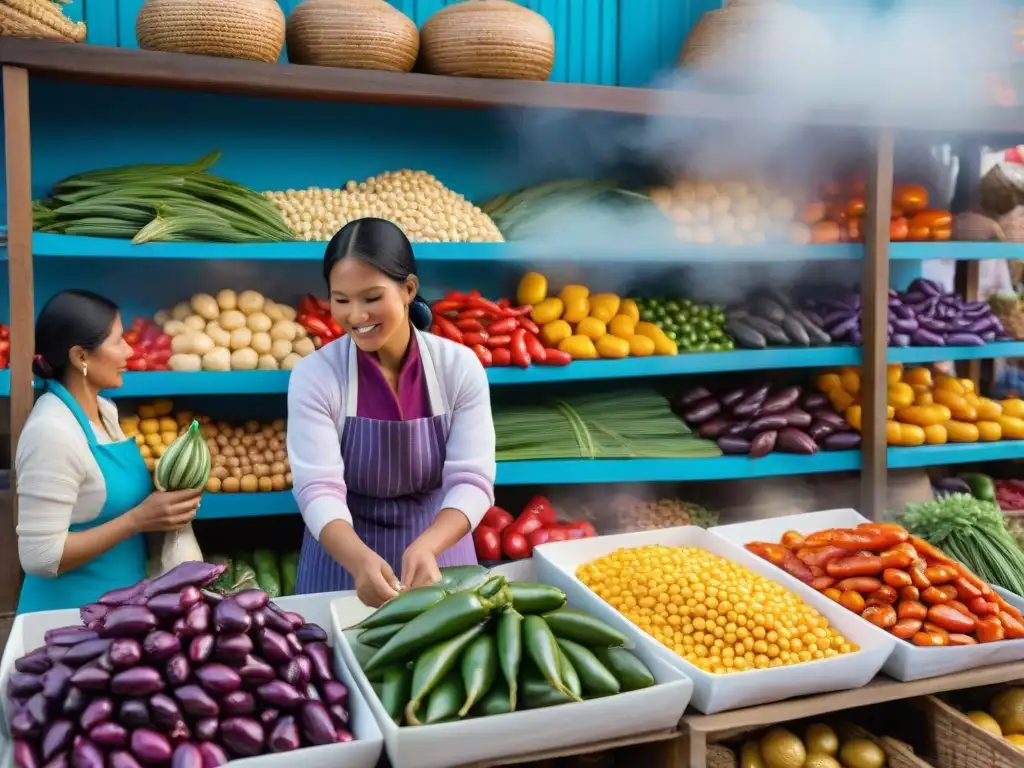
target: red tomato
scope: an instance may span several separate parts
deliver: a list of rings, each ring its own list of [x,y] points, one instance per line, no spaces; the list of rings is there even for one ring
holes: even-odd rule
[[[501,532],[513,522],[513,518],[511,514],[502,508],[497,506],[492,506],[485,514],[480,523]]]
[[[0,339],[0,353],[5,355],[9,355],[10,347],[10,343],[9,339]]]
[[[128,359],[127,367],[129,371],[145,371],[149,369],[148,364],[145,358],[138,356]]]
[[[549,500],[543,496],[535,496],[526,504],[521,515],[533,515],[537,517],[546,525],[553,525],[557,523],[557,516]]]
[[[130,328],[130,332],[140,333],[152,322],[144,317],[136,317],[131,324]]]
[[[477,526],[473,533],[473,537],[477,558],[483,561],[493,561],[501,559],[501,544],[499,532],[489,526],[481,524]]]
[[[527,538],[531,549],[546,543],[551,540],[550,536],[552,529],[550,528],[540,528],[530,533]]]
[[[595,527],[589,522],[584,520],[580,520],[578,521],[572,521],[566,526],[572,531],[579,532],[580,536],[575,536],[570,533],[570,538],[589,538],[597,536]]]
[[[548,533],[548,541],[554,542],[561,541],[565,541],[570,538],[568,529],[564,526],[553,526],[546,529]]]
[[[152,345],[157,348],[170,349],[172,340],[170,335],[162,333],[156,337]]]
[[[9,326],[0,324],[0,339],[5,339],[5,340],[9,338],[10,331]]]
[[[523,513],[504,529],[503,533],[508,534],[520,534],[524,536],[528,536],[532,532],[545,525],[536,515],[530,515]]]
[[[140,339],[140,331],[130,330],[124,333],[123,337],[126,342],[133,347],[134,347],[139,343]]]
[[[502,548],[506,557],[513,560],[523,559],[529,557],[531,550],[529,543],[525,536],[519,533],[511,532],[507,528],[502,538]]]

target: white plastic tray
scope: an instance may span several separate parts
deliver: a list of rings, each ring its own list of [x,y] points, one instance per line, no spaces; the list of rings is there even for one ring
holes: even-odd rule
[[[353,673],[379,723],[392,768],[440,768],[508,757],[670,729],[677,726],[690,699],[694,684],[678,671],[644,648],[634,651],[655,676],[656,686],[583,702],[448,723],[414,727],[396,725],[385,711],[370,683],[357,664],[353,646],[357,632],[343,632],[372,612],[353,596],[334,600],[331,606],[335,634],[344,662]],[[533,580],[533,566],[528,560],[493,569],[511,580]]]
[[[940,676],[970,669],[1024,659],[1024,639],[1008,640],[992,643],[958,647],[922,648],[896,638],[894,650],[883,668],[884,673],[900,681],[910,681]],[[854,527],[869,521],[853,509],[830,510],[711,528],[711,533],[739,546],[753,541],[778,542],[785,531],[793,530],[805,535],[822,529]],[[1024,612],[1024,599],[995,587],[1007,602]],[[769,564],[779,581],[788,585],[801,582]],[[860,620],[874,635],[892,635],[864,620]]]
[[[791,666],[722,675],[707,673],[686,661],[630,621],[585,586],[575,575],[578,566],[621,548],[654,545],[700,547],[772,579],[779,575],[776,568],[740,548],[697,527],[689,526],[547,544],[536,548],[533,556],[541,581],[559,586],[582,608],[623,631],[636,642],[638,648],[655,653],[694,680],[693,707],[707,714],[817,693],[861,687],[872,679],[890,654],[896,638],[880,636],[863,626],[864,622],[832,601],[803,584],[785,584],[821,613],[847,638],[860,646],[860,652]]]
[[[336,661],[335,669],[339,679],[349,687],[351,727],[355,740],[347,743],[305,748],[298,752],[265,755],[231,761],[231,765],[241,768],[288,768],[293,760],[300,760],[304,768],[375,768],[383,748],[383,737],[365,697],[346,666],[337,662],[337,644],[334,643]],[[14,668],[14,661],[41,644],[46,630],[81,623],[77,609],[23,614],[16,618],[0,663],[0,691],[6,691],[7,679]],[[298,612],[311,622],[318,624],[330,633],[330,604],[332,599],[353,594],[348,591],[280,598],[274,601],[286,610]],[[13,757],[6,744],[0,743],[0,766],[13,766]],[[4,731],[0,741],[8,740],[6,716],[0,713]]]

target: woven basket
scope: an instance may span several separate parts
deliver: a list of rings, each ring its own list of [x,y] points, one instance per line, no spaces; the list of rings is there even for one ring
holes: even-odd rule
[[[288,16],[287,29],[288,60],[298,64],[405,72],[412,71],[419,51],[419,31],[412,20],[384,0],[305,0]]]
[[[49,0],[0,0],[0,36],[5,36],[73,42],[84,42],[87,32],[85,22],[73,22],[66,17],[58,4]]]
[[[1007,334],[1017,340],[1024,340],[1024,302],[1019,299],[1015,301],[1011,298],[1002,298],[998,296],[989,297],[988,302],[993,312],[1003,325]]]
[[[430,74],[504,79],[547,80],[553,68],[555,52],[554,33],[546,18],[535,12],[508,0],[465,0],[441,9],[426,21],[421,30],[421,68]]]
[[[738,760],[735,752],[730,748],[723,745],[714,744],[707,746],[707,768],[738,768]]]
[[[1024,763],[1024,751],[975,725],[960,711],[938,697],[929,696],[913,700],[915,704],[923,710],[930,720],[935,752],[933,762],[936,768],[1020,768]]]
[[[140,49],[215,56],[272,63],[279,59],[285,41],[285,18],[276,0],[146,0],[137,17],[136,24],[136,36]]]
[[[748,79],[762,73],[766,65],[772,72],[784,66],[795,72],[805,68],[808,60],[821,59],[828,55],[832,36],[827,27],[813,14],[779,0],[727,0],[721,9],[705,13],[690,31],[679,54],[678,65],[701,70],[729,79]]]

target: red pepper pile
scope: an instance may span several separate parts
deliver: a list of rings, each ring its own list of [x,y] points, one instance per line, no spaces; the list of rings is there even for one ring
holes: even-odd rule
[[[8,325],[0,323],[0,369],[5,369],[9,368],[10,348],[10,329]]]
[[[1024,481],[1016,480],[995,480],[996,492],[996,499],[999,506],[1002,510],[1019,511],[1024,510]]]
[[[505,298],[495,302],[481,296],[479,291],[474,290],[466,294],[456,291],[449,292],[446,297],[432,304],[433,324],[430,329],[433,333],[471,348],[484,367],[514,365],[525,369],[532,364],[562,366],[572,361],[570,355],[557,349],[545,347],[539,336],[539,328],[528,316],[533,307],[527,305],[515,307]]]
[[[314,345],[318,348],[335,340],[343,335],[343,329],[331,315],[329,302],[316,297],[311,294],[307,294],[300,300],[296,321],[307,331],[314,341]]]
[[[132,323],[129,330],[124,333],[124,339],[131,346],[133,353],[129,359],[127,365],[128,370],[136,372],[149,371],[169,371],[168,361],[172,354],[171,345],[171,337],[162,331],[162,328],[151,319],[143,317],[137,317]]]
[[[543,496],[535,496],[524,508],[519,517],[513,518],[511,514],[500,507],[491,507],[475,530],[473,536],[477,557],[479,561],[516,560],[530,558],[534,547],[549,542],[593,537],[597,534],[593,525],[585,520],[560,522],[549,500]]]

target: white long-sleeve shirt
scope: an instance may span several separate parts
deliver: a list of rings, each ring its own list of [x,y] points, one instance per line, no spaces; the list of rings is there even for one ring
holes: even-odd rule
[[[288,394],[287,450],[293,475],[293,492],[310,533],[317,539],[326,525],[335,520],[353,521],[348,505],[340,441],[346,415],[354,412],[348,397],[355,401],[354,382],[355,349],[349,337],[343,337],[300,361],[290,375]],[[418,343],[434,415],[451,414],[451,423],[442,475],[443,508],[453,508],[463,512],[474,529],[494,501],[495,459],[495,437],[486,372],[470,349],[433,335],[415,332],[412,343]]]
[[[53,394],[45,393],[35,403],[19,439],[15,462],[18,509],[17,529],[19,556],[22,568],[28,574],[53,577],[57,575],[70,525],[88,522],[97,518],[106,502],[105,482],[80,425],[68,407]],[[107,429],[90,424],[99,443],[111,443],[107,430],[119,440],[126,439],[118,424],[118,412],[113,402],[100,397],[99,410]]]

